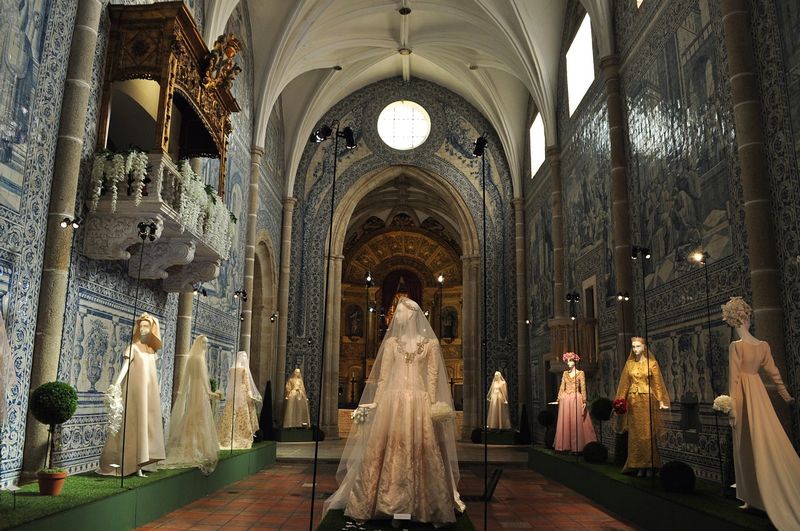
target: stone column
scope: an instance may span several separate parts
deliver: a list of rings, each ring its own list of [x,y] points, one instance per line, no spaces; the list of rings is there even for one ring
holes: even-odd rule
[[[515,218],[515,238],[516,278],[517,296],[516,300],[517,310],[517,404],[526,404],[530,408],[529,381],[528,327],[525,322],[528,317],[526,274],[525,245],[524,203],[522,198],[514,198],[513,203]]]
[[[276,386],[283,381],[285,375],[287,352],[288,326],[289,287],[290,273],[292,228],[293,213],[297,200],[292,197],[288,197],[283,200],[283,210],[280,261],[280,269],[278,293],[278,340],[276,367],[277,365],[277,377]],[[282,400],[274,400],[275,419],[282,418]],[[308,378],[307,374],[302,377]]]
[[[479,342],[480,335],[479,289],[478,282],[479,274],[480,256],[476,255],[462,256],[463,284],[464,288],[463,299],[463,341],[462,350],[464,362],[464,381],[463,386],[464,412],[461,439],[470,440],[471,432],[482,425],[482,401],[485,395],[482,391]]]
[[[786,377],[784,317],[781,296],[781,281],[774,232],[771,223],[771,182],[769,176],[769,167],[765,152],[760,91],[756,69],[747,2],[743,0],[722,0],[721,5],[724,38],[728,54],[729,76],[733,102],[736,140],[741,169],[748,254],[756,335],[770,345],[775,362],[783,376]],[[785,428],[790,432],[788,407],[780,400],[776,409]]]
[[[634,292],[631,253],[631,238],[630,209],[628,194],[625,123],[623,117],[623,102],[620,89],[619,62],[618,55],[609,55],[601,59],[600,64],[605,80],[610,146],[610,193],[612,201],[612,240],[614,247],[614,261],[616,288],[620,292],[627,292],[632,296]],[[619,306],[625,314],[623,320],[617,315],[617,351],[622,357],[619,362],[624,364],[624,353],[629,348],[625,343],[625,337],[632,335],[634,327],[633,304],[624,304]]]
[[[254,264],[255,258],[256,233],[257,213],[259,201],[258,189],[260,174],[260,166],[264,151],[261,147],[253,146],[251,152],[250,172],[246,229],[244,288],[247,294],[247,300],[243,301],[242,306],[243,319],[240,330],[239,350],[246,350],[251,357],[250,346],[252,323],[253,291]]]
[[[341,338],[340,328],[341,304],[341,275],[343,260],[343,255],[332,255],[329,259],[328,287],[325,304],[328,323],[324,340],[324,348],[325,356],[323,368],[323,387],[320,394],[322,398],[322,417],[320,421],[320,427],[325,433],[326,439],[339,439],[338,424],[339,349]]]
[[[564,279],[565,275],[564,264],[564,242],[562,208],[562,185],[560,151],[559,146],[548,146],[546,150],[546,156],[550,169],[550,177],[551,189],[550,200],[552,212],[552,219],[551,236],[553,244],[553,265],[554,273],[553,310],[555,319],[562,319],[566,317],[565,306],[565,296]]]
[[[191,291],[179,293],[175,351],[175,360],[173,376],[172,397],[172,404],[174,404],[181,380],[183,369],[188,358],[188,354],[192,344],[192,334],[193,300],[194,295]]]
[[[171,398],[173,405],[181,382],[182,372],[192,345],[193,311],[194,297],[192,292],[186,293],[179,293],[177,322],[176,329],[175,360],[173,376],[172,396]],[[200,175],[202,171],[203,159],[198,157],[190,158],[190,167],[196,174]]]
[[[79,0],[64,87],[47,222],[47,229],[36,324],[30,382],[31,390],[46,382],[56,379],[61,346],[73,236],[72,228],[61,229],[60,223],[65,217],[74,218],[75,205],[84,139],[87,112],[92,84],[92,71],[100,21],[104,3],[98,0]],[[24,478],[31,478],[43,464],[47,450],[47,427],[37,421],[29,413],[26,424],[23,472]]]

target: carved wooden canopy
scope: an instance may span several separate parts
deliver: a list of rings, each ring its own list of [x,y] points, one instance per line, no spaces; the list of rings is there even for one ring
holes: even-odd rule
[[[190,13],[182,1],[142,5],[109,5],[111,24],[103,100],[103,128],[107,127],[111,82],[133,79],[148,79],[158,82],[160,86],[155,146],[163,153],[168,153],[173,96],[177,92],[195,115],[190,117],[193,123],[181,153],[181,157],[218,157],[220,161],[218,192],[221,197],[224,191],[227,143],[231,128],[230,113],[239,111],[240,107],[230,91],[231,83],[238,70],[224,83],[203,83],[209,61],[214,54],[209,52]],[[104,140],[108,130],[101,130],[100,139]]]

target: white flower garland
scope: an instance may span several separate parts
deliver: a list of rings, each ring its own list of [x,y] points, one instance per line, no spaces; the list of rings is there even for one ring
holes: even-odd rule
[[[103,188],[111,192],[111,211],[115,212],[118,198],[119,183],[124,183],[129,174],[132,178],[132,194],[137,207],[141,201],[144,183],[147,173],[148,158],[146,153],[139,151],[132,151],[126,155],[104,151],[99,152],[94,155],[90,186],[90,200],[89,211],[94,212],[98,205]]]
[[[191,168],[187,160],[183,160],[179,162],[180,181],[181,188],[180,193],[180,203],[178,207],[182,231],[188,228],[193,231],[198,233],[202,233],[202,215],[207,203],[208,199],[203,183],[198,176]]]

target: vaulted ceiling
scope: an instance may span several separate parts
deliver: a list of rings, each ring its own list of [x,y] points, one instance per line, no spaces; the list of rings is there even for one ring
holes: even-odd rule
[[[424,78],[457,93],[473,105],[491,122],[500,137],[510,165],[516,197],[520,194],[531,99],[543,116],[548,144],[556,142],[555,104],[560,52],[566,0],[247,0],[253,39],[256,121],[255,145],[264,146],[267,122],[277,104],[281,110],[285,135],[285,158],[287,174],[283,193],[289,193],[309,133],[328,109],[350,94],[374,82],[396,76]],[[612,0],[581,0],[592,19],[594,31],[601,57],[613,53],[610,26]],[[210,43],[223,31],[228,18],[240,0],[211,0],[207,8],[206,39]]]

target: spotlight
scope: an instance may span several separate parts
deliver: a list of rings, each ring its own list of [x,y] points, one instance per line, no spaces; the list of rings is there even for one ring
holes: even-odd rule
[[[237,298],[241,297],[243,301],[247,301],[247,294],[246,290],[242,289],[243,290],[236,290],[234,293],[234,299],[239,299]]]
[[[309,337],[307,340],[307,343],[309,346],[313,344],[313,342],[312,338]]]
[[[355,148],[356,144],[353,130],[349,126],[344,128],[340,134],[345,140],[345,144],[346,149],[350,150]]]
[[[651,253],[649,249],[647,248],[645,248],[641,249],[645,259],[648,260],[651,258]]]
[[[480,157],[484,155],[485,148],[488,143],[485,137],[481,136],[475,141],[475,144],[473,154],[476,157]]]
[[[574,303],[580,302],[580,295],[576,292],[571,292],[573,293],[568,293],[564,299],[568,302],[576,302]]]
[[[239,319],[242,323],[245,319],[245,317],[244,313],[241,313]]]
[[[78,229],[81,225],[82,221],[79,217],[74,218],[71,223],[73,228],[74,229]]]
[[[368,272],[366,277],[366,281],[367,283],[371,283],[372,281],[373,280],[371,276],[371,272]]]
[[[428,317],[430,313],[429,310],[425,310],[424,315],[426,316],[424,317]]]
[[[525,321],[525,325],[529,325],[531,324],[531,320],[530,319],[526,319]]]
[[[319,143],[328,139],[331,135],[333,131],[329,125],[324,125],[311,134],[309,140],[312,143]]]
[[[441,274],[437,277],[437,281],[439,284],[443,284],[444,280],[444,276]]]
[[[707,260],[711,256],[709,254],[701,249],[694,250],[689,256],[690,260],[702,265],[706,264]]]
[[[631,249],[631,259],[633,260],[637,260],[638,258],[639,247],[637,246],[632,246]]]
[[[61,228],[67,228],[67,226],[71,224],[71,220],[68,218],[64,218],[60,223]]]

